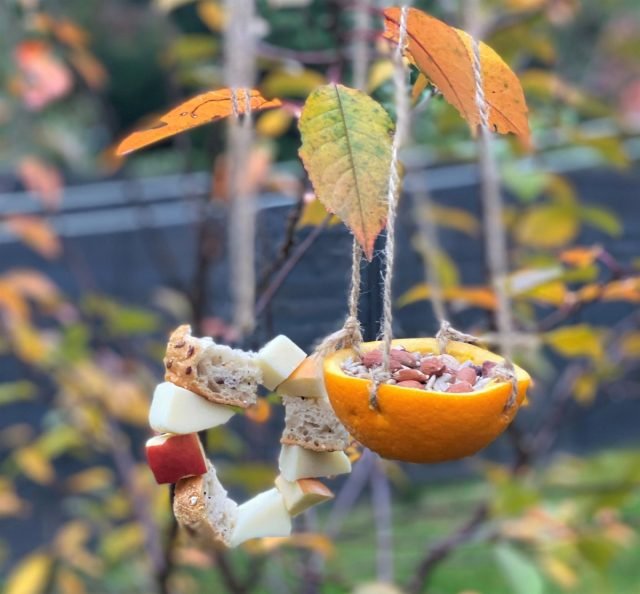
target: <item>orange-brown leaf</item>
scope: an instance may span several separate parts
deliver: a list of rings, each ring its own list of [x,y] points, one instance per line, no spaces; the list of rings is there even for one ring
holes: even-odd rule
[[[451,27],[445,23],[416,9],[409,9],[407,21],[407,45],[405,51],[423,73],[439,90],[447,101],[456,108],[474,131],[480,123],[480,117],[476,103],[475,81],[472,66],[473,62],[471,37],[463,31]],[[484,90],[489,108],[489,121],[492,128],[500,134],[514,133],[526,147],[530,146],[530,134],[527,116],[528,111],[521,84],[515,74],[493,49],[481,42],[480,49]],[[394,43],[398,43],[401,8],[394,7],[384,10],[385,26],[384,36]]]
[[[57,235],[51,226],[46,221],[41,218],[33,216],[20,216],[12,216],[6,223],[9,229],[16,235],[26,244],[46,258],[51,259],[55,258],[60,255],[62,249],[61,244]]]
[[[154,123],[146,129],[134,132],[123,140],[116,149],[116,155],[124,155],[182,132],[217,120],[232,115],[234,111],[231,89],[222,89],[204,93],[187,100],[162,116]],[[256,90],[252,90],[248,93],[251,112],[281,106],[279,99],[267,100]],[[246,94],[243,89],[236,92],[238,113],[243,114],[246,108]]]

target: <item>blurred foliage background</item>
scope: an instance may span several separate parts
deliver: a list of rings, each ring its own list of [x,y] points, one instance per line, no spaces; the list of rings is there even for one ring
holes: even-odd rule
[[[529,156],[508,137],[496,142],[504,188],[509,198],[505,228],[510,240],[511,290],[519,333],[519,361],[537,379],[530,403],[495,455],[443,469],[421,469],[377,460],[365,451],[349,480],[336,483],[337,503],[305,516],[292,539],[262,541],[229,553],[201,551],[176,531],[169,509],[169,490],[155,485],[143,459],[149,397],[159,379],[166,336],[176,324],[190,321],[198,331],[232,343],[239,341],[223,307],[212,301],[208,273],[225,262],[223,226],[215,213],[226,210],[223,125],[205,127],[121,161],[112,154],[121,136],[193,93],[223,86],[224,5],[213,0],[5,0],[0,7],[0,198],[2,260],[0,280],[0,583],[8,594],[260,592],[427,592],[438,594],[634,593],[640,591],[640,452],[638,438],[616,439],[615,415],[598,416],[599,401],[637,418],[640,392],[640,237],[637,206],[617,199],[617,179],[625,182],[627,201],[640,184],[640,7],[635,0],[484,0],[481,9],[486,39],[519,74],[529,103],[536,152]],[[184,209],[196,209],[189,262],[179,261],[177,276],[129,302],[106,293],[91,280],[92,265],[64,229],[65,203],[75,187],[90,200],[94,181],[126,180],[131,202],[144,179],[205,172],[205,191],[192,193],[188,182],[177,186]],[[329,80],[351,83],[354,46],[363,42],[369,53],[366,90],[393,113],[389,50],[378,38],[382,4],[329,0],[260,0],[255,23],[261,93],[299,106],[312,89]],[[288,197],[291,205],[277,214],[288,233],[260,273],[260,295],[279,287],[278,275],[304,239],[324,232],[325,212],[305,195],[307,184],[296,156],[299,139],[291,109],[261,113],[246,179],[252,190]],[[278,402],[269,398],[269,405],[209,434],[208,447],[231,494],[242,500],[273,481],[280,416]],[[415,98],[412,145],[406,154],[407,186],[418,188],[433,168],[473,165],[477,149],[465,123],[447,103],[425,91]],[[416,260],[435,269],[449,306],[465,329],[484,334],[493,328],[495,301],[480,263],[470,278],[452,252],[426,253],[419,230],[411,237]],[[437,199],[429,224],[481,247],[478,211]],[[557,436],[576,410],[590,418],[590,430],[611,439],[599,449],[557,448]],[[398,310],[424,317],[430,290],[420,270],[399,297]],[[453,25],[465,27],[465,2],[434,0],[414,3]],[[597,201],[584,201],[578,180],[585,169],[612,172]],[[376,581],[390,556],[395,560],[395,586]],[[162,262],[168,239],[154,237],[151,248]],[[391,484],[393,504],[382,496]],[[337,326],[343,311],[331,313]]]

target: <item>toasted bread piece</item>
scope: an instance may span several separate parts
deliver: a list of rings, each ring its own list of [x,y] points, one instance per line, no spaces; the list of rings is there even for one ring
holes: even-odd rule
[[[175,330],[169,340],[164,360],[166,371],[165,376],[166,380],[195,393],[214,403],[230,405],[246,408],[256,402],[258,385],[262,379],[262,372],[256,361],[254,354],[217,344],[209,337],[202,338],[192,337],[190,325],[182,325]]]
[[[182,479],[176,484],[173,506],[173,510],[178,523],[186,529],[189,534],[205,546],[223,545],[228,546],[237,521],[238,507],[236,503],[227,496],[227,492],[218,479],[213,465],[208,461],[206,474]]]
[[[343,450],[349,445],[349,435],[344,427],[337,418],[328,400],[321,398],[311,398],[292,396],[283,396],[282,400],[285,407],[285,426],[280,443],[290,445],[298,445],[306,449],[321,452],[329,452]]]

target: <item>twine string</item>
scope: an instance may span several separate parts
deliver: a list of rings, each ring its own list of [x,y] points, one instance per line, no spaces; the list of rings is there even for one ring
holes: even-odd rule
[[[503,219],[503,204],[498,173],[493,151],[490,124],[490,107],[486,99],[483,81],[480,46],[479,40],[474,35],[472,46],[472,62],[475,85],[475,99],[480,121],[479,134],[480,144],[479,159],[482,175],[484,210],[484,233],[492,286],[497,299],[496,320],[499,341],[504,361],[497,371],[504,381],[510,381],[512,385],[511,393],[505,405],[504,412],[508,413],[516,403],[518,392],[518,384],[515,369],[512,360],[513,344],[512,346],[513,326],[510,300],[506,285],[508,266],[506,239],[501,227]],[[496,233],[496,225],[500,227]]]
[[[373,373],[369,401],[370,409],[379,409],[377,395],[380,384],[391,377],[390,371],[391,345],[393,337],[393,314],[392,291],[395,253],[395,226],[397,215],[397,208],[401,183],[399,169],[399,150],[404,143],[407,134],[410,108],[407,90],[407,80],[403,57],[407,35],[408,6],[402,6],[399,28],[398,43],[393,55],[393,66],[394,98],[396,109],[396,128],[391,151],[391,160],[388,184],[387,201],[388,205],[386,226],[385,263],[383,282],[383,315],[381,335],[383,345],[382,352],[382,364],[379,370]]]

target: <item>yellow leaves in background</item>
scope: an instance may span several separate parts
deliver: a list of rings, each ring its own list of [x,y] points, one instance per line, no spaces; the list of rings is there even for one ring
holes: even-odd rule
[[[109,468],[101,466],[96,466],[80,472],[73,475],[66,480],[66,486],[72,493],[93,493],[107,488],[113,484],[114,480],[113,472]]]
[[[245,416],[253,422],[258,424],[262,424],[267,422],[271,416],[271,407],[268,401],[264,398],[259,398],[255,404],[245,410]]]
[[[256,123],[256,130],[257,134],[266,138],[278,138],[287,132],[293,123],[294,117],[288,110],[280,108],[267,111],[260,115]]]
[[[326,209],[320,201],[313,196],[310,200],[306,200],[300,217],[297,224],[297,229],[302,229],[310,226],[314,227],[322,224],[329,214]],[[329,220],[329,226],[337,225],[340,221],[338,217],[332,216]]]
[[[494,293],[487,287],[463,286],[451,286],[442,288],[442,297],[447,301],[462,305],[468,307],[477,307],[491,310],[496,307],[496,299]],[[397,302],[397,307],[403,307],[419,301],[431,299],[432,293],[432,289],[428,284],[424,283],[414,286],[400,297]]]
[[[536,206],[528,211],[517,220],[514,230],[515,237],[523,245],[545,248],[563,247],[576,238],[579,228],[579,221],[575,209],[563,205],[553,204],[546,206]]]
[[[267,537],[248,541],[243,547],[252,554],[260,554],[264,555],[283,548],[292,548],[306,550],[315,552],[325,559],[332,557],[335,552],[334,544],[328,536],[322,534],[312,533],[296,533],[286,537]]]
[[[50,576],[52,570],[53,562],[52,558],[46,554],[41,552],[35,552],[23,558],[8,577],[4,594],[43,594],[46,589]]]
[[[213,32],[221,32],[224,28],[227,18],[224,7],[222,2],[214,0],[201,0],[197,6],[197,11],[200,18],[205,25]]]
[[[562,327],[547,333],[543,337],[545,342],[558,353],[566,357],[588,357],[596,360],[602,358],[604,354],[603,340],[604,336],[604,331],[586,324],[578,324],[576,325]]]
[[[472,49],[471,38],[466,32],[450,27],[445,23],[416,9],[409,9],[407,21],[407,43],[405,53],[409,55],[423,74],[437,87],[447,101],[453,105],[474,131],[481,122],[476,102],[475,82],[472,65]],[[490,126],[500,134],[515,133],[525,147],[531,145],[526,103],[520,82],[511,69],[494,50],[482,42],[480,48],[483,82],[486,98],[490,108]],[[384,36],[394,43],[398,43],[401,8],[393,7],[384,10],[385,26]]]
[[[25,215],[14,215],[5,222],[7,228],[27,245],[44,257],[48,259],[52,259],[56,258],[61,254],[62,246],[58,237],[52,226],[46,221],[40,217]]]
[[[10,480],[0,477],[0,518],[16,516],[20,514],[26,509],[28,508],[28,504],[17,495],[13,484]]]
[[[276,97],[283,97],[295,99],[304,99],[320,86],[324,85],[327,81],[325,76],[319,72],[308,68],[291,68],[289,69],[281,69],[272,71],[265,77],[260,86],[264,96],[269,98]]]
[[[34,446],[26,446],[14,452],[13,458],[21,471],[29,478],[35,482],[42,485],[48,485],[55,479],[55,471],[53,466],[48,458]]]
[[[640,358],[640,331],[636,331],[634,332],[630,332],[624,335],[620,343],[620,350],[624,357],[629,358]]]
[[[433,223],[441,227],[447,228],[461,232],[473,237],[478,237],[480,232],[480,224],[477,218],[467,210],[460,208],[438,205],[440,204],[432,204],[430,208],[422,209],[421,216],[430,217]]]
[[[67,564],[80,570],[84,573],[95,577],[99,577],[103,569],[103,564],[99,558],[89,552],[88,547],[89,541],[91,537],[91,527],[89,523],[83,520],[72,520],[61,527],[54,538],[53,549],[57,558],[64,560]]]
[[[329,212],[336,214],[351,230],[362,247],[366,257],[371,261],[375,240],[386,222],[388,177],[390,169],[393,124],[385,109],[366,94],[340,85],[326,85],[315,90],[306,101],[299,123],[302,141],[299,153],[310,178],[316,195]]]
[[[126,557],[140,553],[144,545],[144,534],[142,528],[138,522],[131,522],[116,528],[108,532],[101,541],[101,551],[105,558],[109,562],[114,562],[119,561]]]

